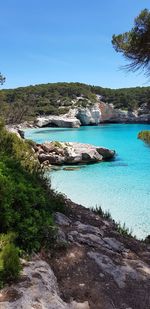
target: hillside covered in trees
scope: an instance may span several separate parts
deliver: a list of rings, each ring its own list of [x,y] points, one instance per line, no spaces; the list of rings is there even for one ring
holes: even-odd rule
[[[32,86],[22,87],[14,89],[6,89],[0,91],[0,106],[1,104],[0,115],[7,119],[7,123],[15,123],[20,122],[26,120],[31,120],[40,115],[50,115],[48,114],[57,115],[67,113],[70,107],[77,107],[81,106],[85,107],[91,105],[97,101],[96,95],[100,95],[100,99],[105,102],[113,104],[115,108],[118,108],[131,111],[135,110],[139,108],[144,104],[146,104],[146,108],[150,111],[150,87],[143,87],[129,88],[117,89],[103,88],[99,86],[95,86],[78,83],[51,83],[47,84],[43,84]]]

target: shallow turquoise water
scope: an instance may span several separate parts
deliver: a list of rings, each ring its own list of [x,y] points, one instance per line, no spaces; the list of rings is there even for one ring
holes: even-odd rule
[[[150,147],[145,144],[141,141],[137,139],[138,132],[142,130],[150,129],[150,125],[136,124],[108,124],[99,126],[82,127],[78,129],[49,128],[37,129],[31,129],[26,131],[25,136],[37,142],[42,142],[50,140],[67,141],[75,141],[100,145],[116,150],[117,154],[116,160],[109,162],[105,162],[92,165],[86,165],[79,170],[71,171],[60,170],[56,172],[51,172],[52,185],[55,189],[64,193],[75,202],[79,203],[85,206],[92,207],[97,205],[102,207],[103,210],[109,210],[113,218],[122,224],[125,222],[126,226],[133,230],[133,234],[142,239],[150,233]]]

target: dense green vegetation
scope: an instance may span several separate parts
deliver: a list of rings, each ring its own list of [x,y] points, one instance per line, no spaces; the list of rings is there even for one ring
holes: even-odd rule
[[[148,129],[147,131],[143,131],[139,132],[138,137],[140,139],[144,141],[149,144],[150,144],[150,132]]]
[[[19,256],[19,249],[14,243],[16,236],[14,233],[11,233],[3,234],[1,232],[0,237],[0,288],[4,286],[3,285],[5,282],[9,282],[13,280],[13,281],[18,279],[21,268],[21,266]]]
[[[36,116],[41,115],[56,114],[63,114],[67,112],[71,106],[77,107],[78,106],[87,106],[96,102],[96,94],[101,95],[101,97],[104,102],[113,103],[116,108],[121,108],[127,110],[133,110],[139,108],[142,104],[146,103],[150,111],[150,87],[139,87],[133,88],[115,89],[103,88],[98,86],[94,86],[78,83],[53,83],[51,84],[44,84],[33,86],[23,87],[15,89],[1,90],[0,93],[0,115],[4,117],[8,123],[18,123],[24,120],[33,120]]]
[[[50,189],[39,164],[35,158],[30,143],[19,138],[14,134],[6,131],[2,124],[0,124],[0,208],[0,279],[2,284],[3,273],[5,274],[4,279],[8,280],[13,278],[17,278],[19,271],[18,252],[17,246],[21,252],[31,253],[38,251],[42,248],[48,248],[52,245],[56,232],[52,217],[52,212],[56,210],[64,210],[64,200],[62,196],[54,192]],[[13,239],[9,236],[13,234]]]
[[[128,88],[114,89],[104,88],[96,86],[92,86],[92,92],[102,95],[102,101],[114,104],[115,108],[119,108],[127,110],[134,110],[139,108],[144,104],[146,103],[148,110],[150,110],[150,87],[138,87]]]

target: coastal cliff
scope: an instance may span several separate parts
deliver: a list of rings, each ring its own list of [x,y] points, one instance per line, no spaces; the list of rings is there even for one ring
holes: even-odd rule
[[[3,100],[1,108],[0,115],[5,119],[7,124],[23,123],[24,121],[31,122],[40,127],[48,126],[69,127],[78,127],[81,125],[96,125],[103,122],[130,123],[150,123],[150,107],[149,103],[150,91],[150,87],[141,87],[122,89],[114,89],[104,88],[97,86],[93,86],[80,83],[51,83],[47,84],[24,87],[15,89],[8,89],[2,90]]]
[[[114,108],[113,104],[103,103],[105,102],[99,101],[98,102],[91,106],[87,107],[81,107],[73,109],[71,108],[68,113],[61,116],[51,116],[53,115],[38,117],[37,118],[35,122],[35,125],[39,127],[51,126],[62,127],[72,127],[72,128],[89,125],[98,125],[101,123],[150,123],[150,113],[145,113],[145,111],[141,109],[133,112]]]
[[[1,167],[2,199],[1,210],[4,215],[1,220],[2,251],[4,240],[4,233],[11,231],[15,232],[17,237],[16,244],[20,246],[20,252],[27,256],[27,260],[21,260],[22,270],[19,278],[13,284],[11,279],[0,292],[0,309],[61,309],[112,309],[116,308],[123,309],[133,308],[138,309],[147,309],[150,305],[149,291],[150,287],[150,253],[149,236],[145,242],[137,240],[123,227],[113,221],[108,213],[103,213],[100,208],[94,211],[85,208],[72,202],[65,197],[54,192],[47,186],[40,172],[40,166],[36,164],[35,155],[31,148],[36,147],[38,154],[51,154],[64,151],[62,143],[57,142],[39,145],[19,138],[14,133],[9,133],[2,127],[0,131],[1,145]],[[104,148],[88,146],[87,150],[95,154],[95,149],[100,159],[107,159],[114,156],[115,152]],[[68,153],[71,146],[71,157],[76,144],[64,143]],[[82,154],[81,145],[77,145]],[[84,153],[87,146],[83,145]],[[9,228],[6,227],[9,219]]]

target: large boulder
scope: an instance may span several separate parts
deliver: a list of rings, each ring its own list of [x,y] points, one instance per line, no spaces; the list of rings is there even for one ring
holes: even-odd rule
[[[75,142],[46,142],[46,143],[39,145],[35,148],[40,163],[49,162],[49,164],[54,165],[72,164],[85,163],[93,163],[100,162],[100,161],[112,159],[115,155],[115,151],[107,149],[108,148],[98,147],[88,144],[83,144]]]
[[[107,148],[101,147],[97,147],[96,150],[103,158],[105,160],[112,159],[115,155],[115,151],[113,150],[111,150]]]

